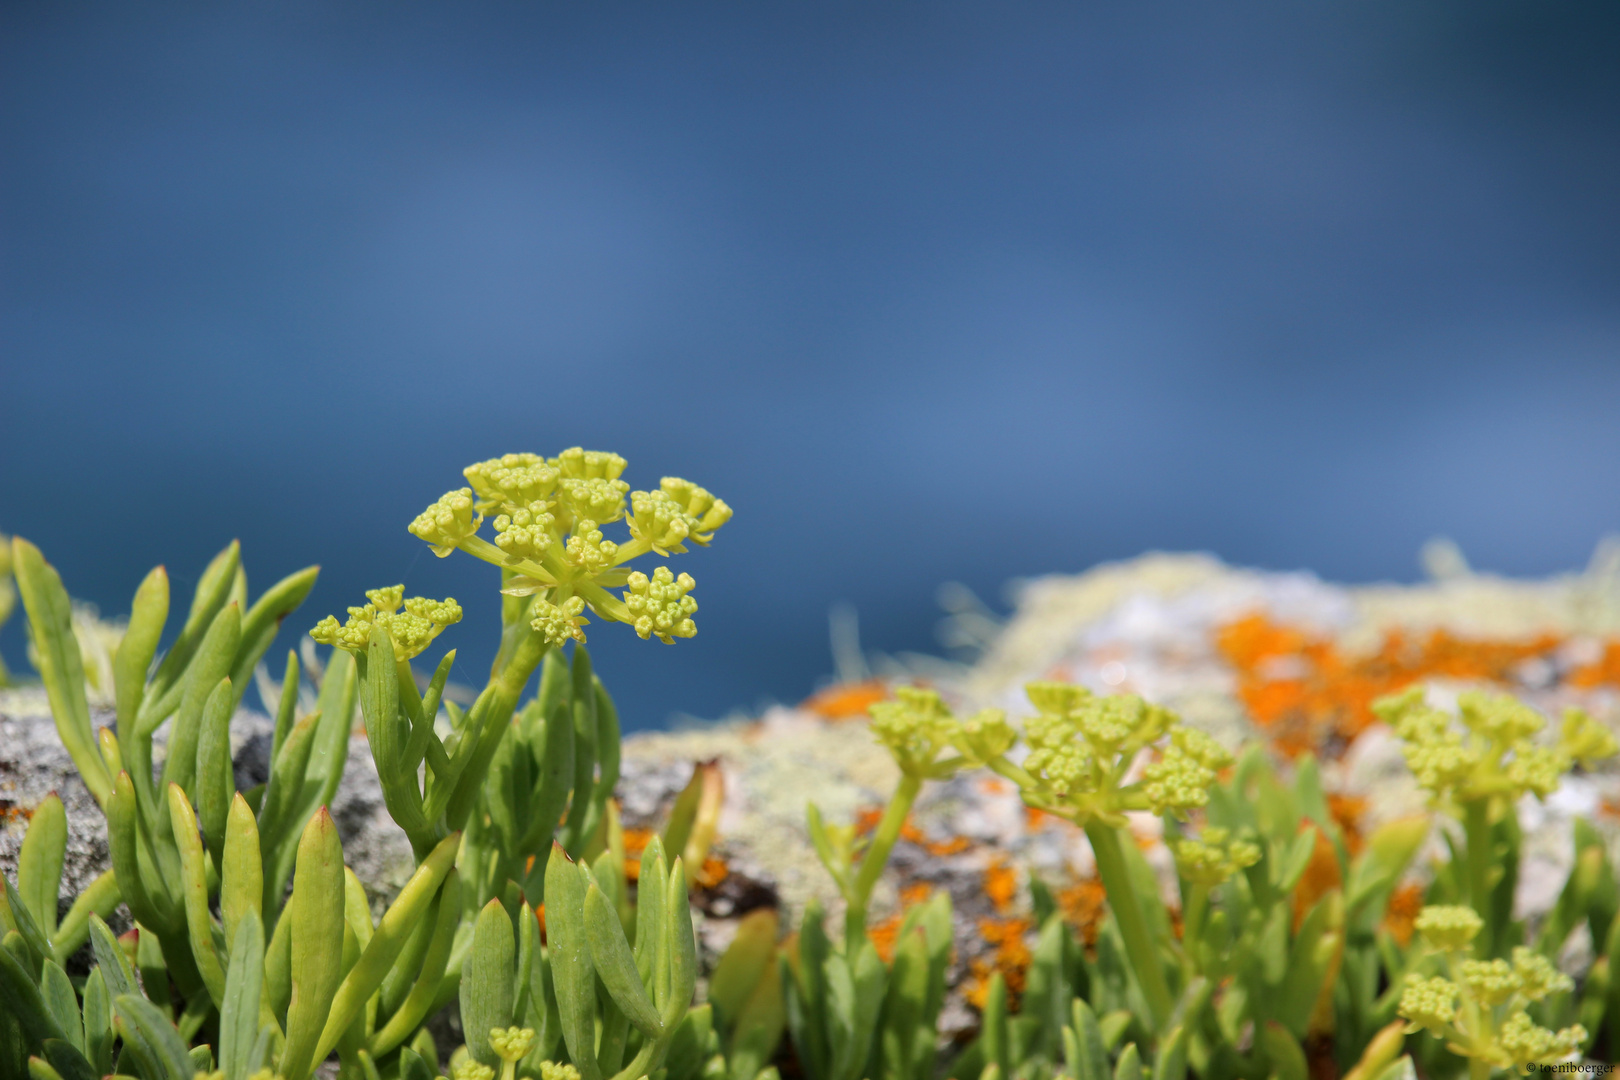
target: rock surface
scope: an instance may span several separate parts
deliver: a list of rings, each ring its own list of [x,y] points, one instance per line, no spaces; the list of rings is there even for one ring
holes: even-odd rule
[[[711,959],[727,942],[737,915],[761,903],[779,903],[791,923],[814,896],[837,918],[840,904],[812,852],[804,825],[806,804],[813,800],[833,823],[847,823],[884,804],[898,775],[859,719],[829,718],[854,713],[887,682],[925,678],[963,709],[997,705],[1017,717],[1026,711],[1020,687],[1034,678],[1065,678],[1101,691],[1131,691],[1175,709],[1231,748],[1276,735],[1256,725],[1241,674],[1219,644],[1224,627],[1258,616],[1352,660],[1377,649],[1393,630],[1415,635],[1443,629],[1464,641],[1546,639],[1552,643],[1495,680],[1549,713],[1579,703],[1612,727],[1620,720],[1620,679],[1574,679],[1620,635],[1620,573],[1606,552],[1585,575],[1519,582],[1470,574],[1443,550],[1433,560],[1443,579],[1417,586],[1340,587],[1310,575],[1233,569],[1206,555],[1151,555],[1076,576],[1039,579],[1021,587],[1014,617],[994,633],[976,664],[917,659],[881,662],[875,683],[818,696],[804,707],[770,709],[758,718],[628,737],[619,792],[626,826],[659,828],[697,761],[719,760],[726,790],[716,851],[729,871],[718,885],[699,894],[705,952]],[[977,774],[927,787],[875,899],[873,914],[880,922],[927,888],[948,889],[955,906],[958,946],[952,981],[965,986],[1023,931],[1028,899],[1019,876],[1030,866],[1052,881],[1083,880],[1091,869],[1084,836],[1059,822],[1033,822],[1007,784]],[[41,692],[0,690],[0,868],[11,873],[29,810],[54,789],[68,807],[70,837],[63,903],[108,864],[102,820],[55,733]],[[1596,819],[1620,859],[1620,771],[1611,763],[1600,772],[1571,776],[1554,798],[1522,806],[1529,866],[1521,878],[1520,909],[1532,915],[1549,907],[1570,861],[1570,820],[1578,815]],[[409,847],[387,816],[363,736],[356,734],[334,811],[348,859],[380,907],[412,869]],[[1340,794],[1366,797],[1366,825],[1412,810],[1422,803],[1389,732],[1376,724],[1331,747],[1323,775]],[[232,728],[240,784],[259,783],[267,767],[269,720],[244,711]],[[962,1031],[974,1023],[959,995],[952,998],[946,1030]],[[1444,699],[1469,685],[1468,680],[1430,679],[1431,692]],[[1158,823],[1144,820],[1140,829],[1149,847]]]

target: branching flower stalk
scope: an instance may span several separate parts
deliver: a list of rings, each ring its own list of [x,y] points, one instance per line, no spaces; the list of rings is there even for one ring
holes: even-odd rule
[[[1516,947],[1510,960],[1467,957],[1485,923],[1471,908],[1458,906],[1427,906],[1414,923],[1425,947],[1442,964],[1445,975],[1409,974],[1400,1000],[1399,1015],[1408,1021],[1407,1033],[1423,1030],[1444,1041],[1449,1050],[1467,1059],[1470,1080],[1486,1080],[1495,1068],[1515,1068],[1522,1072],[1532,1065],[1551,1065],[1575,1055],[1588,1036],[1579,1023],[1555,1032],[1534,1023],[1525,1007],[1573,985],[1569,977],[1559,972],[1547,958],[1525,947]]]
[[[1131,810],[1186,817],[1189,811],[1205,805],[1217,770],[1231,764],[1232,756],[1204,733],[1183,725],[1172,712],[1131,695],[1096,697],[1081,686],[1041,681],[1026,687],[1026,695],[1037,712],[1025,725],[1025,739],[1031,750],[1020,766],[1007,758],[1013,739],[1004,719],[980,718],[975,732],[963,731],[963,752],[1017,785],[1026,804],[1082,826],[1092,847],[1098,870],[1156,1028],[1163,1029],[1175,1004],[1125,858],[1120,836]],[[1135,773],[1137,758],[1150,747],[1159,750],[1157,759]]]
[[[1205,828],[1197,838],[1171,839],[1170,846],[1182,877],[1190,883],[1191,889],[1183,904],[1183,938],[1196,941],[1202,931],[1211,890],[1227,881],[1236,873],[1259,862],[1262,854],[1259,845],[1246,838],[1234,838],[1226,828],[1212,826]]]
[[[409,531],[430,544],[440,558],[458,549],[503,569],[505,595],[532,598],[523,614],[550,646],[572,640],[584,642],[585,608],[605,619],[627,623],[644,639],[655,635],[666,643],[696,634],[691,577],[659,566],[651,575],[627,569],[629,561],[651,552],[663,557],[687,551],[686,541],[706,546],[733,511],[704,489],[679,478],[665,477],[656,491],[632,491],[620,477],[627,464],[619,455],[572,448],[549,460],[533,454],[511,454],[467,467],[465,473],[470,487],[448,492],[413,521]],[[604,538],[601,527],[623,518],[632,538],[623,545]],[[493,514],[494,544],[477,534],[486,516]],[[626,590],[617,598],[607,590],[618,587]]]
[[[968,762],[966,757],[952,751],[961,725],[935,691],[905,686],[896,690],[897,701],[873,704],[871,729],[901,770],[901,779],[884,809],[866,847],[856,860],[853,833],[841,833],[825,827],[814,804],[809,807],[811,835],[822,860],[834,878],[846,904],[846,937],[850,942],[864,940],[870,898],[925,781],[947,779]]]
[[[1617,753],[1616,736],[1578,708],[1566,711],[1557,742],[1552,746],[1538,745],[1534,739],[1546,725],[1541,713],[1510,696],[1468,692],[1458,698],[1458,728],[1449,713],[1427,705],[1423,688],[1418,686],[1374,703],[1374,712],[1393,727],[1404,742],[1403,754],[1419,785],[1429,792],[1433,804],[1463,821],[1465,845],[1467,901],[1482,922],[1483,932],[1475,936],[1475,952],[1488,959],[1500,950],[1503,927],[1492,894],[1496,882],[1493,825],[1527,793],[1543,800],[1558,788],[1562,775],[1578,763],[1588,767]]]

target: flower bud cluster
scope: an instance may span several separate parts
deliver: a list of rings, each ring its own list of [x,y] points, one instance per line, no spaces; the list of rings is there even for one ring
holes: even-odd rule
[[[461,621],[463,611],[453,598],[438,601],[423,597],[403,598],[403,585],[367,590],[368,605],[347,608],[348,620],[341,626],[333,615],[325,617],[309,633],[317,643],[338,647],[357,654],[365,652],[374,626],[383,629],[391,639],[396,657],[405,660],[419,655],[447,627]]]
[[[585,636],[581,627],[587,622],[583,615],[585,608],[585,601],[577,596],[570,596],[555,604],[541,598],[531,603],[529,610],[531,628],[540,633],[548,645],[561,647],[571,640],[584,644]]]
[[[1082,824],[1094,817],[1113,825],[1122,824],[1124,810],[1149,810],[1185,817],[1189,810],[1205,805],[1218,770],[1231,764],[1232,756],[1204,733],[1183,725],[1175,713],[1132,695],[1096,696],[1081,687],[1051,681],[1028,684],[1025,692],[1038,714],[1025,723],[1025,737],[1031,749],[1018,779],[1028,802]],[[1162,754],[1144,769],[1140,781],[1127,781],[1133,763],[1142,751],[1162,744]]]
[[[696,634],[692,577],[659,567],[650,574],[630,571],[625,564],[650,551],[662,556],[687,552],[686,541],[707,545],[732,515],[730,507],[703,488],[679,478],[665,477],[656,491],[633,491],[620,476],[628,464],[620,455],[574,447],[550,458],[530,453],[509,454],[470,465],[463,471],[469,486],[445,494],[410,523],[409,532],[427,542],[441,558],[458,548],[507,570],[503,593],[531,598],[526,619],[551,645],[584,640],[585,608],[608,620],[629,623],[643,639],[655,636],[666,643]],[[604,536],[603,527],[626,518],[630,540],[615,541]],[[493,519],[494,544],[477,535],[486,516]],[[607,590],[629,586],[619,597]]]
[[[637,571],[630,575],[624,599],[632,617],[636,633],[644,640],[656,634],[667,645],[676,637],[690,638],[696,634],[696,627],[690,616],[698,610],[697,602],[688,595],[696,583],[689,574],[682,573],[677,579],[668,568],[660,566],[651,577]]]
[[[521,1028],[512,1026],[504,1029],[494,1027],[489,1034],[490,1045],[503,1062],[514,1063],[526,1056],[533,1047],[536,1032],[531,1028]]]
[[[1193,883],[1212,887],[1222,883],[1244,868],[1257,864],[1262,856],[1258,844],[1246,839],[1233,838],[1228,829],[1217,827],[1206,827],[1198,838],[1172,839],[1170,845],[1181,875]]]
[[[1562,775],[1578,762],[1586,766],[1617,753],[1615,736],[1578,709],[1566,712],[1557,744],[1546,747],[1535,740],[1546,725],[1541,714],[1511,696],[1469,692],[1459,696],[1457,717],[1426,704],[1421,686],[1375,701],[1373,711],[1393,727],[1404,742],[1403,754],[1419,785],[1429,791],[1436,802],[1459,804],[1497,798],[1513,801],[1529,793],[1543,799],[1557,789]]]
[[[1467,907],[1431,904],[1421,911],[1414,925],[1428,951],[1443,955],[1448,975],[1409,974],[1397,1010],[1408,1023],[1408,1032],[1423,1030],[1446,1041],[1452,1051],[1494,1067],[1523,1069],[1532,1064],[1553,1064],[1575,1053],[1587,1038],[1585,1029],[1577,1024],[1555,1032],[1536,1024],[1525,1007],[1571,987],[1573,982],[1542,955],[1524,947],[1515,947],[1511,960],[1470,958],[1465,955],[1484,925],[1479,916]]]
[[[431,545],[435,554],[440,557],[448,556],[457,546],[475,534],[483,520],[483,514],[475,506],[472,489],[462,488],[446,493],[415,518],[408,527],[408,531]]]

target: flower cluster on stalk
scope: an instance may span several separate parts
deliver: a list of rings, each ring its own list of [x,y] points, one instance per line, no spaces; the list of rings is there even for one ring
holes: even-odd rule
[[[1445,1041],[1450,1051],[1494,1068],[1519,1068],[1557,1063],[1576,1053],[1588,1036],[1580,1024],[1554,1031],[1536,1024],[1526,1007],[1554,993],[1570,989],[1572,982],[1543,955],[1523,947],[1514,948],[1511,959],[1476,959],[1467,954],[1484,921],[1467,906],[1432,905],[1424,908],[1413,925],[1427,950],[1439,957],[1446,973],[1437,975],[1409,974],[1398,1007],[1399,1015],[1408,1021],[1408,1033],[1424,1030]]]
[[[1456,807],[1473,802],[1501,800],[1512,802],[1529,793],[1543,799],[1557,789],[1563,774],[1577,764],[1588,767],[1620,750],[1613,733],[1578,708],[1565,711],[1558,740],[1551,746],[1536,741],[1547,723],[1539,712],[1513,697],[1472,691],[1459,695],[1457,716],[1427,704],[1421,685],[1376,701],[1372,710],[1395,730],[1403,742],[1403,754],[1419,785],[1429,792],[1435,805]]]
[[[505,594],[530,598],[526,614],[531,627],[553,645],[585,640],[586,610],[606,620],[628,623],[643,639],[655,637],[667,644],[696,634],[692,576],[659,565],[649,573],[629,570],[628,562],[649,552],[663,558],[689,551],[688,543],[705,547],[733,513],[727,504],[696,484],[666,476],[655,491],[634,491],[620,477],[628,464],[620,455],[575,447],[549,458],[530,453],[510,454],[471,465],[463,471],[469,486],[446,493],[409,524],[409,530],[442,558],[459,549],[502,568]],[[623,519],[630,537],[622,542],[609,539],[602,529]],[[486,519],[492,521],[493,544],[478,534]]]

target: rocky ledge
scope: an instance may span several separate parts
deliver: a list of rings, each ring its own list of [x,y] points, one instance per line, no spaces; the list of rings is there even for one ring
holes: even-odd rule
[[[740,914],[762,905],[778,905],[791,922],[813,896],[837,916],[838,901],[804,831],[805,807],[812,800],[834,822],[867,821],[894,788],[898,775],[859,717],[899,681],[929,681],[962,708],[998,705],[1016,716],[1026,711],[1020,687],[1035,678],[1064,678],[1104,691],[1131,691],[1170,707],[1232,748],[1264,740],[1284,759],[1312,751],[1353,827],[1365,829],[1422,805],[1391,734],[1366,711],[1373,696],[1421,679],[1442,699],[1473,685],[1512,690],[1549,714],[1577,704],[1611,727],[1620,724],[1620,561],[1604,550],[1586,573],[1532,582],[1471,574],[1453,551],[1430,552],[1434,581],[1414,586],[1341,587],[1307,574],[1238,570],[1204,555],[1151,555],[1077,576],[1041,578],[1020,587],[1014,616],[1003,625],[966,603],[955,603],[954,637],[982,646],[975,662],[955,664],[927,658],[878,659],[799,706],[772,708],[760,716],[627,738],[619,796],[628,829],[659,828],[697,761],[718,761],[726,788],[715,860],[698,895],[707,956],[724,947]],[[1057,887],[1072,919],[1095,918],[1099,903],[1084,835],[1059,822],[1027,814],[1008,786],[979,774],[927,787],[874,901],[880,948],[903,906],[937,888],[952,894],[958,939],[947,1031],[972,1027],[969,1003],[990,969],[1017,970],[1029,935],[1027,875],[1032,869]],[[0,867],[11,872],[30,809],[54,789],[67,805],[70,835],[63,903],[108,863],[100,813],[78,780],[38,690],[0,690]],[[1522,805],[1529,870],[1521,876],[1519,908],[1531,916],[1548,909],[1571,859],[1570,822],[1579,815],[1596,821],[1620,859],[1620,772],[1612,763],[1603,771],[1572,775],[1551,799]],[[410,848],[387,816],[363,735],[355,734],[334,811],[348,860],[381,906],[411,871]],[[239,787],[264,779],[270,722],[244,711],[232,725]],[[1138,839],[1161,866],[1169,866],[1153,820],[1143,820]]]

